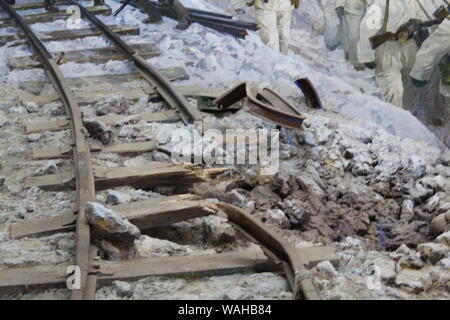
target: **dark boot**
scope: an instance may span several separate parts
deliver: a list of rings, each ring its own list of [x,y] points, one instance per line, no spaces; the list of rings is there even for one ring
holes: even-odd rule
[[[14,5],[15,4],[15,0],[8,0],[7,3],[11,5]]]
[[[179,0],[174,0],[170,8],[174,13],[179,23],[176,27],[176,29],[183,30],[187,29],[190,25],[192,22],[190,18],[189,14],[185,7],[181,4]]]
[[[56,5],[56,0],[45,0],[44,5],[45,10],[48,12],[59,12],[58,6],[57,8]]]
[[[145,0],[135,0],[135,2],[137,2],[139,7],[148,15],[148,18],[144,19],[143,23],[161,23],[162,21],[162,16],[157,9],[157,8],[147,1]]]

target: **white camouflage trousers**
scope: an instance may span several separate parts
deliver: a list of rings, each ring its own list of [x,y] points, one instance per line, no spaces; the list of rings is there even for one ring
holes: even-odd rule
[[[407,78],[413,67],[415,62],[415,58],[418,48],[414,40],[409,40],[403,44],[398,41],[389,41],[387,42],[376,50],[376,63],[377,65],[375,71],[378,84],[384,101],[389,102],[402,108],[414,100],[415,91],[410,81],[402,81]]]
[[[360,25],[364,15],[359,15],[349,14],[345,13],[343,17],[341,33],[342,44],[350,62],[353,66],[362,65],[358,62],[357,49],[360,32]]]
[[[290,40],[290,30],[291,26],[292,10],[286,11],[279,11],[257,9],[255,10],[256,20],[257,25],[258,23],[261,40],[267,45],[277,51],[279,51],[284,54],[287,54],[289,44]]]

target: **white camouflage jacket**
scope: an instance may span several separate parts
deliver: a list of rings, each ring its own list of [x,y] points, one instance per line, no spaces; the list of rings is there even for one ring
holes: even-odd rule
[[[415,65],[411,73],[412,77],[418,80],[428,81],[432,78],[432,73],[436,71],[436,66],[442,59],[445,55],[450,54],[450,18],[446,18],[440,25],[423,44],[417,55]],[[450,87],[448,86],[441,85],[441,93],[448,98],[450,98]]]
[[[396,32],[401,25],[407,22],[411,19],[419,19],[423,21],[427,21],[433,19],[433,12],[439,7],[445,3],[441,0],[390,0],[389,13],[386,32]],[[373,62],[375,59],[375,52],[371,47],[369,39],[370,38],[383,28],[386,4],[387,0],[375,0],[369,8],[361,23],[360,34],[360,40],[358,44],[358,58],[361,63]]]

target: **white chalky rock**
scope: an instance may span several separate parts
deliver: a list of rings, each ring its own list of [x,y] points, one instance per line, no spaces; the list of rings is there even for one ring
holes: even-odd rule
[[[144,235],[135,241],[135,245],[136,251],[138,256],[143,257],[169,256],[174,255],[187,255],[192,253],[192,250],[187,246],[180,245],[176,243],[166,240],[151,237]]]
[[[131,196],[125,193],[120,192],[118,191],[110,190],[107,192],[106,199],[106,203],[108,204],[117,205],[121,204],[128,203],[131,201]]]
[[[278,225],[282,228],[289,228],[290,224],[289,220],[286,215],[282,210],[278,209],[274,209],[272,210],[268,210],[265,215],[266,221],[269,223],[274,223]]]
[[[450,231],[446,232],[437,237],[435,240],[436,243],[440,243],[446,245],[448,247],[450,247]]]
[[[422,256],[423,257],[427,259],[434,264],[435,264],[441,259],[448,253],[450,252],[450,248],[444,244],[440,243],[433,243],[429,242],[431,243],[423,243],[418,245],[417,247]]]
[[[395,279],[395,284],[400,287],[404,286],[414,290],[414,291],[419,292],[424,290],[427,284],[427,279],[426,275],[422,272],[418,270],[407,269],[403,269],[397,276]]]
[[[117,280],[112,283],[115,289],[118,296],[121,297],[128,297],[132,296],[133,292],[131,285],[127,282],[123,281],[119,281]]]
[[[330,261],[322,261],[316,265],[316,269],[322,274],[326,276],[331,278],[337,276],[337,272],[334,267],[331,263]]]
[[[428,199],[426,203],[425,208],[427,211],[431,213],[432,212],[436,209],[439,204],[440,198],[439,200],[439,196],[435,194],[435,195]]]
[[[39,105],[38,107],[37,103],[33,102],[27,102],[26,104],[25,102],[25,107],[27,111],[27,112],[31,113],[35,113],[39,111]]]
[[[86,205],[86,217],[89,223],[97,228],[102,231],[112,235],[122,235],[128,238],[136,239],[140,237],[140,232],[138,228],[118,213],[112,210],[107,208],[100,203],[92,202],[88,202]]]

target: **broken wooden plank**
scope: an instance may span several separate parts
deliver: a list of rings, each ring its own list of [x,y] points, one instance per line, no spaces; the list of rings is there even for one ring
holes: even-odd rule
[[[61,19],[66,19],[70,17],[73,13],[68,13],[64,11],[60,11],[58,12],[54,12],[34,13],[21,15],[24,20],[29,24],[55,21]],[[111,15],[111,9],[108,5],[98,6],[86,7],[91,13],[99,15]],[[9,18],[0,18],[0,28],[15,26],[14,22]]]
[[[175,200],[163,198],[162,200],[156,201],[143,201],[111,207],[114,210],[120,213],[134,224],[141,230],[168,225],[174,223],[214,214],[218,211],[213,207],[209,206],[205,202],[196,200]]]
[[[152,227],[162,226],[170,224],[216,213],[216,211],[203,201],[200,201],[197,196],[189,194],[178,195],[152,199],[113,206],[108,206],[113,210],[117,211],[134,224],[140,228],[144,229]],[[15,238],[26,236],[48,234],[63,231],[73,231],[75,228],[75,218],[76,216],[74,212],[67,212],[59,216],[36,219],[28,219],[12,224],[10,230],[10,237]]]
[[[44,42],[49,41],[74,40],[75,39],[89,37],[98,36],[102,35],[102,31],[97,28],[84,28],[82,29],[70,29],[58,30],[43,32],[39,32],[39,39]],[[0,44],[10,42],[9,46],[12,47],[27,44],[27,40],[24,38],[23,34],[19,32],[19,33],[7,35],[0,35]],[[127,25],[108,25],[109,28],[114,32],[119,35],[138,35],[140,30],[138,26],[136,26],[125,24]]]
[[[107,47],[97,48],[59,52],[50,52],[58,60],[58,64],[63,64],[68,62],[83,63],[104,63],[111,60],[123,60],[125,58],[121,51],[115,46],[109,46]],[[7,64],[9,68],[24,69],[29,69],[43,66],[41,62],[36,55],[25,55],[27,56],[11,57],[7,58]],[[143,43],[141,44],[132,44],[130,46],[134,51],[145,59],[159,56],[161,52],[154,43]]]
[[[46,233],[52,233],[62,231],[73,231],[75,227],[76,214],[70,211],[60,215],[38,219],[30,219],[24,220],[11,224],[10,235],[13,238],[35,235],[40,235]],[[158,208],[164,212],[168,212],[168,210],[161,207],[162,204],[173,203],[184,201],[190,201],[199,200],[198,196],[187,194],[181,194],[183,195],[178,195],[152,199],[116,206],[110,206],[111,209],[118,211],[127,218],[132,219],[134,215],[138,218],[142,218],[142,207],[154,207]],[[160,212],[154,212],[156,216]],[[133,213],[135,209],[137,213]]]
[[[227,171],[227,168],[201,169],[194,165],[190,164],[173,164],[165,162],[154,162],[144,166],[111,168],[99,167],[94,168],[96,190],[104,190],[110,188],[122,186],[129,186],[145,188],[160,186],[178,186],[189,185],[193,183],[202,181],[207,177]],[[34,187],[34,186],[49,190],[62,190],[74,187],[74,174],[70,171],[60,173],[26,178],[24,184],[24,188]]]
[[[180,164],[181,165],[161,162],[155,162],[149,165],[134,167],[127,167],[109,168],[103,167],[94,169],[95,182],[97,190],[103,190],[115,187],[124,186],[131,186],[140,188],[144,188],[160,186],[176,185],[180,186],[193,184],[191,183],[196,182],[203,181],[202,170],[193,168],[196,166]]]
[[[84,86],[88,86],[94,88],[98,85],[110,84],[113,85],[118,85],[142,79],[139,73],[135,72],[125,74],[106,75],[94,76],[88,76],[77,78],[66,78],[66,81],[71,88],[80,88]],[[174,67],[172,68],[164,68],[157,70],[170,81],[181,80],[185,80],[189,79],[189,76],[183,67]],[[45,84],[50,83],[45,81],[21,81],[19,84],[19,88],[35,94],[41,94]]]

